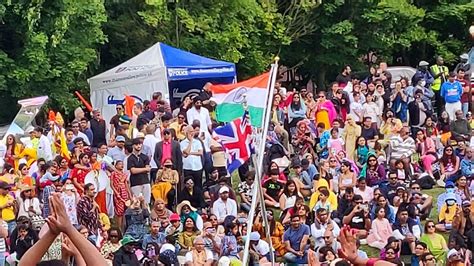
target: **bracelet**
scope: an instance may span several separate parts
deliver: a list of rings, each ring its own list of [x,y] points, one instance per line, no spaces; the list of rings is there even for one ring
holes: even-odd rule
[[[369,266],[373,266],[375,265],[375,261],[376,263],[379,259],[374,258],[370,258],[367,262],[366,265]]]

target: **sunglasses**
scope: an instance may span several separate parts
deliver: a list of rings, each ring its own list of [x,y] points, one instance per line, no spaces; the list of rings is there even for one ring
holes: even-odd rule
[[[427,225],[427,228],[435,228],[435,225]]]
[[[326,96],[322,95],[319,95],[318,98],[324,98]]]
[[[446,152],[451,151],[452,152],[454,150],[450,149],[446,149]]]

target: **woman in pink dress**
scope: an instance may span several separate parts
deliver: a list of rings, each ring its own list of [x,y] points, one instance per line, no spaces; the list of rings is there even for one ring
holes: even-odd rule
[[[375,212],[376,214],[376,219],[373,220],[370,232],[367,238],[368,245],[375,248],[382,249],[386,246],[388,238],[393,235],[392,228],[389,221],[385,217],[385,209],[379,206],[377,207]]]

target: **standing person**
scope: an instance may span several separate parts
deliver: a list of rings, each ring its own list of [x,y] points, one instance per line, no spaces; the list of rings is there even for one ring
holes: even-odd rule
[[[345,65],[342,70],[341,73],[338,74],[336,78],[336,82],[337,82],[339,87],[342,88],[344,88],[348,83],[352,81],[351,74],[351,66],[349,65]]]
[[[99,232],[97,231],[101,228],[99,220],[99,208],[98,204],[94,200],[94,198],[96,193],[94,185],[89,183],[84,186],[84,196],[80,200],[77,205],[77,216],[79,224],[84,226],[88,229],[89,233],[93,235],[98,236]]]
[[[156,127],[154,124],[150,124],[146,126],[146,134],[144,138],[143,145],[148,148],[146,149],[149,153],[150,154],[146,154],[150,159],[150,165],[151,169],[150,174],[150,179],[153,185],[156,179],[156,174],[158,171],[158,167],[155,160],[154,161],[154,156],[157,143],[161,140],[154,135]]]
[[[187,176],[192,176],[195,184],[201,189],[202,189],[203,162],[203,156],[204,148],[201,141],[194,137],[195,133],[193,126],[187,126],[185,130],[186,134],[186,138],[180,144],[181,152],[182,150],[183,160],[182,158],[184,175]]]
[[[208,82],[203,86],[203,88],[199,96],[201,98],[203,106],[204,107],[211,113],[214,111],[214,106],[212,103],[211,99],[213,95],[211,89],[212,83]],[[190,121],[189,121],[190,123],[192,122]]]
[[[459,81],[455,80],[456,75],[453,71],[449,75],[448,81],[444,82],[441,87],[440,94],[442,98],[446,103],[445,108],[448,113],[449,117],[454,117],[456,111],[462,109],[461,98],[463,91],[463,89]]]
[[[80,131],[80,121],[73,121],[71,124],[72,130],[74,135],[73,140],[73,141],[78,138],[82,138],[83,142],[89,146],[90,144],[90,142],[88,136],[84,133]]]
[[[173,139],[171,132],[168,128],[163,131],[163,137],[162,141],[158,142],[155,147],[154,154],[153,158],[158,169],[160,169],[162,165],[167,159],[171,159],[173,163],[173,169],[177,170],[181,176],[183,166],[182,153],[179,142]]]
[[[140,139],[136,138],[132,140],[133,150],[132,154],[128,157],[127,162],[127,168],[130,172],[130,188],[133,196],[143,196],[147,205],[150,203],[151,195],[151,188],[150,183],[149,174],[151,170],[150,163],[150,159],[146,155],[142,153],[142,143]]]
[[[90,121],[90,130],[91,128],[93,134],[91,146],[97,148],[100,143],[106,143],[106,123],[104,119],[102,118],[101,113],[101,112],[97,109],[93,111],[93,117]]]
[[[80,131],[86,135],[89,142],[90,143],[92,143],[93,139],[93,132],[89,126],[89,120],[85,117],[81,119],[79,124],[80,126]]]
[[[345,150],[347,155],[347,159],[354,160],[354,154],[355,156],[354,147],[356,146],[356,142],[357,138],[361,135],[361,126],[357,125],[352,114],[349,114],[346,120],[346,124],[344,128],[344,130],[342,134],[342,138],[345,144]]]
[[[47,161],[51,161],[53,159],[51,142],[49,140],[43,133],[43,129],[40,127],[36,127],[33,132],[34,132],[35,137],[39,139],[38,145],[37,148],[37,159],[43,158]],[[79,125],[77,122],[77,126],[79,127]],[[77,127],[77,131],[79,130]]]
[[[408,104],[409,116],[409,125],[410,123],[412,133],[413,133],[421,129],[424,124],[427,117],[430,117],[431,113],[429,110],[429,106],[424,102],[422,101],[423,93],[421,90],[416,90],[414,98],[416,99]]]
[[[212,123],[208,109],[204,108],[202,108],[202,100],[199,95],[193,98],[193,100],[194,106],[191,108],[186,112],[187,118],[188,123],[192,123],[195,120],[199,120],[201,126],[200,129],[202,133],[206,130],[210,130],[212,127]]]
[[[116,114],[111,118],[109,123],[110,127],[109,138],[112,139],[116,134],[116,130],[119,126],[119,120],[120,116],[122,116],[124,112],[124,105],[122,104],[117,104],[115,108],[116,108]]]
[[[112,148],[109,149],[107,155],[113,159],[113,161],[119,161],[117,160],[124,161],[126,157],[125,152],[125,137],[120,135],[116,137],[115,140],[116,145]]]
[[[9,194],[9,191],[11,187],[8,183],[4,182],[0,182],[0,203],[1,217],[8,225],[8,232],[11,233],[16,227],[16,219],[14,209],[15,201],[13,197]]]
[[[473,91],[474,87],[472,89],[468,80],[465,80],[465,70],[461,68],[457,70],[457,80],[461,85],[463,89],[463,93],[461,97],[462,110],[465,116],[467,114],[469,110],[469,104],[471,100],[472,102],[472,97],[474,90]]]
[[[436,64],[430,67],[430,71],[434,79],[432,84],[431,87],[432,89],[435,93],[436,100],[436,104],[438,115],[440,115],[442,108],[444,105],[444,96],[441,95],[440,90],[442,88],[442,84],[446,82],[449,70],[445,65],[444,67],[444,60],[441,56],[437,56],[436,59]]]
[[[129,190],[129,184],[127,176],[123,171],[124,165],[123,161],[119,160],[115,162],[115,171],[111,175],[110,180],[111,178],[112,188],[114,192],[114,211],[117,218],[117,226],[121,229],[119,230],[124,230],[124,219],[123,219],[126,208],[126,201],[131,199],[131,194]]]

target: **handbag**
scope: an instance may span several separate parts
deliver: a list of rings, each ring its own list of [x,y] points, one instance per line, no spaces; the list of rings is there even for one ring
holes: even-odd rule
[[[32,225],[32,229],[39,231],[45,223],[46,222],[44,218],[42,216],[32,212],[28,211],[25,205],[26,201],[24,202],[23,203],[23,208],[25,212],[27,212],[30,219]],[[30,206],[32,206],[31,201],[32,203],[32,199],[30,199]]]

